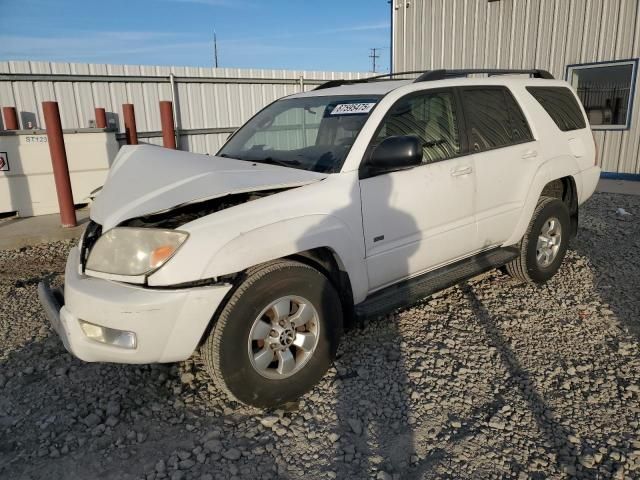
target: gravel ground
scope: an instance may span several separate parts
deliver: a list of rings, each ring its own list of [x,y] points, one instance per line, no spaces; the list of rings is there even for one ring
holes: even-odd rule
[[[443,292],[427,302],[351,331],[344,341],[334,368],[300,403],[285,410],[261,412],[231,402],[211,386],[198,355],[180,364],[137,366],[84,363],[69,356],[48,326],[36,300],[36,284],[44,276],[60,277],[69,243],[58,243],[0,253],[0,417],[0,477],[15,479],[155,478],[186,479],[242,478],[365,478],[388,479],[427,478],[639,478],[640,465],[640,197],[597,194],[582,209],[581,230],[559,274],[543,287],[518,284],[496,270]],[[619,206],[633,215],[615,214]]]

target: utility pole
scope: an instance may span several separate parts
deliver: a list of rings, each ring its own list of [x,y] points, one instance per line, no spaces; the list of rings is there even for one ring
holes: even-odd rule
[[[380,50],[380,48],[370,48],[371,52],[369,56],[372,60],[372,72],[376,74],[376,60],[381,56],[376,52]]]
[[[217,42],[216,33],[214,29],[213,33],[213,37],[214,57],[214,67],[217,68],[218,68],[218,57]]]

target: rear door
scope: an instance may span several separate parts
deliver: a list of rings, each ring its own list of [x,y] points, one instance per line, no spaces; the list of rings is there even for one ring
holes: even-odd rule
[[[501,244],[511,236],[517,224],[531,180],[538,167],[541,157],[538,151],[538,143],[534,138],[524,115],[509,89],[502,86],[483,86],[460,88],[470,147],[473,154],[477,186],[475,201],[475,213],[478,231],[478,242],[483,249]]]

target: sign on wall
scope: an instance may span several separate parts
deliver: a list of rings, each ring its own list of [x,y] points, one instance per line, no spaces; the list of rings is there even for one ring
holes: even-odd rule
[[[0,152],[0,171],[8,171],[10,170],[9,165],[8,156],[7,152]]]

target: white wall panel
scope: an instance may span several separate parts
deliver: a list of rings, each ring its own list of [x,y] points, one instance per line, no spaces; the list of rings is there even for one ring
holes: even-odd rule
[[[540,68],[549,70],[556,78],[565,78],[566,66],[572,64],[616,60],[640,57],[640,0],[502,0],[491,2],[484,0],[418,0],[406,1],[394,0],[393,21],[393,70],[484,67],[489,68]],[[595,136],[602,165],[605,171],[640,174],[640,102],[637,95],[640,90],[640,78],[636,78],[631,128],[623,131],[596,131]]]
[[[640,172],[640,127],[640,102],[638,98],[640,90],[640,75],[637,76],[635,87],[636,97],[634,100],[632,112],[632,128],[622,133],[623,137],[620,156],[620,171],[626,173],[636,173]],[[627,35],[624,42],[620,45],[621,58],[640,57],[640,7],[637,0],[623,0],[625,14],[634,18],[635,31],[630,28],[627,30],[623,29],[619,35]],[[624,45],[627,42],[632,43],[631,52],[629,52]],[[634,38],[632,42],[628,42],[630,38]]]
[[[15,106],[23,129],[30,120],[35,128],[44,128],[41,103],[50,100],[58,101],[63,128],[86,128],[93,124],[96,106],[105,108],[108,121],[115,120],[118,131],[124,132],[122,104],[134,103],[137,131],[141,133],[161,130],[159,100],[173,100],[169,74],[175,75],[176,93],[176,123],[180,130],[215,128],[237,128],[260,109],[280,97],[301,91],[299,79],[303,77],[305,91],[315,88],[320,80],[361,78],[370,74],[362,72],[334,72],[185,67],[59,63],[19,61],[0,62],[0,74],[61,74],[75,76],[86,75],[164,77],[157,81],[110,81],[107,77],[92,81],[86,78],[75,80],[41,79],[0,80],[0,106]],[[179,136],[181,148],[203,153],[216,153],[229,134],[183,133]],[[180,77],[202,77],[204,81],[181,82]],[[144,138],[139,141],[160,145],[161,138]],[[230,78],[227,83],[207,83],[212,78]],[[282,82],[264,83],[265,79],[282,79]],[[256,81],[243,83],[233,80],[236,78]]]

